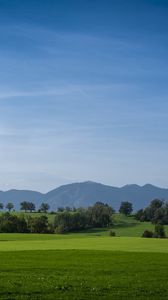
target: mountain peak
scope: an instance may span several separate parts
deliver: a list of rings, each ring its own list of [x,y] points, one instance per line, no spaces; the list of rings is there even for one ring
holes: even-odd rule
[[[94,185],[95,184],[96,185],[101,184],[90,180],[87,181],[81,182],[81,184],[83,184]]]

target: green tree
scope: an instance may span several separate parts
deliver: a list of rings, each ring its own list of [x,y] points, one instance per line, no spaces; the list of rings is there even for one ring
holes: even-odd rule
[[[163,200],[157,199],[155,199],[151,201],[150,205],[143,210],[142,209],[136,212],[138,213],[135,214],[135,218],[141,221],[149,221],[153,223],[154,224],[161,224],[165,225],[168,224],[168,202],[166,202]]]
[[[28,222],[28,227],[31,233],[47,233],[48,231],[48,225],[49,225],[47,216],[43,216],[39,217],[29,217]]]
[[[101,202],[96,202],[93,206],[88,209],[89,219],[90,217],[90,223],[92,227],[107,227],[112,224],[112,215],[114,211],[108,204],[105,204]]]
[[[11,214],[8,211],[0,216],[0,232],[9,233],[21,233],[28,232],[27,223],[23,216],[21,217],[19,217],[15,215]]]
[[[165,230],[163,225],[161,224],[156,224],[155,227],[154,233],[154,237],[159,238],[165,238],[166,236]]]
[[[155,200],[152,200],[150,204],[150,208],[154,211],[155,211],[160,208],[164,205],[164,200],[157,199],[153,199]]]
[[[57,210],[58,212],[62,212],[66,209],[63,207],[58,207]]]
[[[31,211],[29,212],[35,211],[35,204],[32,202],[24,201],[20,203],[20,209],[26,211],[24,212]]]
[[[140,221],[144,221],[144,211],[145,210],[141,209],[137,211],[135,215],[135,219]]]
[[[29,232],[27,223],[24,217],[25,216],[19,216],[17,222],[17,232],[20,233],[28,233]]]
[[[30,212],[32,212],[36,210],[35,205],[33,202],[29,202],[28,204],[28,208]]]
[[[57,213],[54,220],[54,226],[56,230],[57,233],[62,233],[74,231],[78,231],[86,228],[89,227],[89,220],[86,211],[81,211],[71,212],[66,211],[62,212],[57,212]]]
[[[49,204],[47,203],[42,203],[40,207],[40,211],[46,213],[47,213],[47,212],[50,208]]]
[[[9,213],[14,207],[13,203],[9,202],[8,204],[7,202],[6,209],[8,209]]]
[[[154,213],[154,215],[153,215],[151,220],[153,224],[159,224],[157,223],[161,224],[164,224],[165,218],[164,219],[165,213],[165,208],[163,207],[161,207],[157,209]]]
[[[122,202],[119,209],[119,212],[127,216],[131,214],[133,210],[133,208],[132,203],[131,203],[127,201],[123,202]]]
[[[25,201],[24,201],[20,203],[20,209],[25,211],[26,213],[29,209],[29,202]]]
[[[0,209],[1,211],[4,207],[3,203],[0,203]]]
[[[166,202],[164,208],[164,216],[162,222],[162,223],[166,225],[167,223],[168,225],[168,202]]]

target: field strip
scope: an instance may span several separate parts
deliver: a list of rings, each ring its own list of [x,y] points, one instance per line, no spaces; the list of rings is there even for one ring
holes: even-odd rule
[[[142,252],[153,252],[168,253],[168,239],[147,239],[132,237],[116,237],[114,238],[108,237],[78,238],[66,238],[51,240],[47,240],[47,235],[45,240],[10,240],[12,241],[6,240],[0,241],[0,251],[13,251],[36,250],[74,250],[72,249],[79,250],[102,250],[119,251]]]

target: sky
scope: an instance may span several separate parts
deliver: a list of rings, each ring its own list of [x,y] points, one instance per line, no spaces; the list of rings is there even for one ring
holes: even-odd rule
[[[163,187],[168,187],[168,78],[168,1],[160,0],[47,0],[0,0],[0,190],[7,190],[12,188],[23,189],[31,189],[46,192],[62,184],[89,180],[117,186],[134,183],[141,185],[148,183]]]

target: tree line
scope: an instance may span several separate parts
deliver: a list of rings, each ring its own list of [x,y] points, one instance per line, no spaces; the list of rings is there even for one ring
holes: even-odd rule
[[[50,207],[48,203],[42,203],[39,209],[37,210],[35,204],[32,202],[24,201],[20,203],[20,210],[26,212],[33,212],[38,211],[36,212],[42,212],[46,213],[49,211]],[[133,210],[133,204],[127,201],[124,201],[123,203],[122,201],[119,210],[119,212],[128,216],[129,215],[131,214]],[[10,202],[6,204],[6,206],[2,203],[0,203],[0,210],[7,209],[10,213],[10,211],[14,210],[14,206],[12,202]],[[68,211],[68,212],[72,211],[74,212],[80,209],[78,209],[74,207],[72,208],[68,206],[64,207],[59,207],[57,208],[57,212],[61,212]]]
[[[18,215],[10,212],[14,208],[12,203],[8,203],[6,207],[8,211],[0,215],[0,232],[36,233],[63,233],[79,231],[94,228],[110,228],[113,224],[113,215],[115,212],[113,208],[109,205],[101,202],[96,202],[94,205],[87,208],[78,208],[62,207],[58,208],[56,212],[52,212],[55,216],[53,221],[49,223],[48,214],[39,216],[40,215],[22,214]],[[154,232],[146,230],[143,234],[143,237],[165,237],[165,234],[163,225],[168,224],[168,202],[159,199],[155,199],[144,209],[138,210],[134,217],[141,222],[148,221],[152,222],[155,226]],[[133,210],[132,203],[126,201],[121,203],[119,210],[120,213],[128,216],[132,214]],[[24,201],[20,203],[20,211],[29,212],[34,212],[36,208],[33,202]],[[47,213],[50,208],[47,203],[42,203],[37,212]],[[4,208],[3,204],[0,203],[0,209]],[[111,236],[113,236],[115,232],[111,232]]]
[[[141,222],[148,221],[152,222],[154,224],[158,224],[167,225],[168,223],[168,202],[166,202],[163,200],[158,199],[154,199],[149,205],[149,206],[144,209],[139,209],[135,215],[135,218]]]
[[[78,231],[84,229],[94,228],[96,227],[103,228],[111,226],[113,224],[112,220],[112,216],[115,210],[110,206],[101,202],[97,202],[92,206],[85,209],[83,208],[72,210],[57,211],[55,214],[54,222],[50,223],[47,215],[37,216],[32,217],[31,215],[23,215],[25,214],[19,215],[11,214],[10,212],[6,212],[0,215],[0,232],[23,233],[64,233],[74,231]]]
[[[20,210],[26,212],[34,212],[36,211],[36,207],[34,203],[32,202],[24,201],[20,203]],[[13,209],[14,211],[14,204],[11,202],[10,202],[5,205],[2,203],[0,203],[0,210],[7,209],[10,213]],[[48,203],[42,203],[39,209],[38,208],[38,212],[42,212],[47,213],[49,211],[50,207]]]
[[[3,233],[54,233],[54,229],[52,224],[48,222],[48,217],[44,215],[42,216],[36,217],[32,217],[30,216],[26,217],[23,215],[18,216],[10,213],[8,212],[4,212],[0,217],[0,232]]]
[[[70,211],[64,210],[66,211],[57,212],[54,221],[54,227],[56,228],[56,232],[59,233],[63,233],[67,232],[78,231],[91,228],[105,228],[109,227],[113,224],[112,217],[113,213],[115,212],[113,208],[107,204],[105,204],[101,202],[96,202],[93,206],[86,208],[87,209],[83,208],[76,209],[74,212]]]

